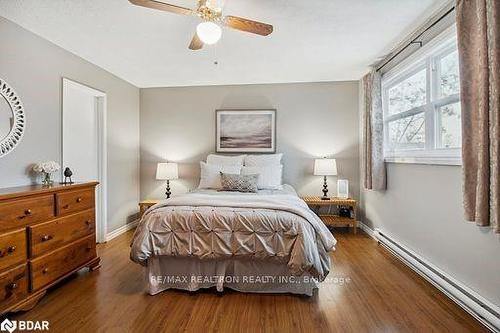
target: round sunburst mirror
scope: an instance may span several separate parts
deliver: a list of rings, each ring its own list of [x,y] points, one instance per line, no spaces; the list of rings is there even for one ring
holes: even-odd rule
[[[2,79],[0,77],[0,158],[11,152],[18,145],[22,138],[26,127],[26,118],[24,108],[19,97],[10,85]]]

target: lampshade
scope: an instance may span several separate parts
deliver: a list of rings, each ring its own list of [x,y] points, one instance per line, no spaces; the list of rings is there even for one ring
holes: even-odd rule
[[[222,34],[222,30],[220,26],[215,23],[208,21],[204,22],[199,23],[196,29],[197,33],[197,35],[204,44],[210,44],[208,45],[214,44],[220,39]]]
[[[315,159],[314,170],[314,175],[325,176],[333,176],[337,175],[337,172],[336,159],[323,158],[321,159]]]
[[[156,179],[159,180],[167,180],[178,179],[178,167],[177,163],[172,163],[168,162],[170,163],[157,163]]]

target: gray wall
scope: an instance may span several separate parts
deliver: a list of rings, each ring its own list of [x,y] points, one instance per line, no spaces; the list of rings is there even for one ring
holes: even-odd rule
[[[420,165],[415,164],[387,163],[388,186],[386,192],[361,190],[361,214],[363,222],[371,228],[381,229],[453,277],[495,304],[500,307],[500,235],[496,234],[489,228],[481,228],[472,223],[465,221],[463,217],[461,166]]]
[[[24,138],[14,151],[0,159],[0,187],[8,187],[32,183],[26,171],[28,166],[36,161],[53,160],[61,162],[61,121],[62,77],[66,77],[106,92],[108,99],[107,121],[108,159],[108,232],[125,224],[128,218],[137,211],[137,203],[139,192],[139,89],[92,64],[5,19],[0,16],[0,76],[13,87],[22,99],[26,111],[27,126]]]
[[[156,163],[166,159],[179,162],[180,179],[171,183],[174,193],[181,193],[197,187],[199,180],[199,161],[204,160],[209,153],[215,151],[215,110],[222,108],[277,108],[277,152],[284,152],[284,181],[294,186],[300,194],[321,194],[322,178],[312,175],[314,158],[326,155],[337,157],[339,177],[348,179],[353,196],[358,197],[359,192],[358,135],[358,82],[336,82],[330,83],[282,84],[169,88],[141,89],[141,199],[163,197],[165,183],[155,180]],[[336,177],[330,177],[330,193],[336,193]]]

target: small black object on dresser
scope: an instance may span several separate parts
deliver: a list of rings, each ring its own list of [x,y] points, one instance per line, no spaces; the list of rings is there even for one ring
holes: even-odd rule
[[[64,180],[63,184],[72,184],[74,183],[71,178],[71,177],[73,174],[73,173],[69,167],[66,167],[63,174],[64,174]],[[69,182],[68,180],[69,177]]]

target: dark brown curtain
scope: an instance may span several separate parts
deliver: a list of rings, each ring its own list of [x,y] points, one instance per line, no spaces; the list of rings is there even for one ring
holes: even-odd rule
[[[482,226],[490,225],[495,228],[496,232],[500,233],[499,219],[500,209],[500,199],[499,195],[500,187],[499,173],[500,165],[499,145],[500,137],[500,21],[500,0],[458,0],[456,5],[458,44],[460,67],[462,122],[463,193],[464,197],[465,218],[469,221],[473,221]]]

